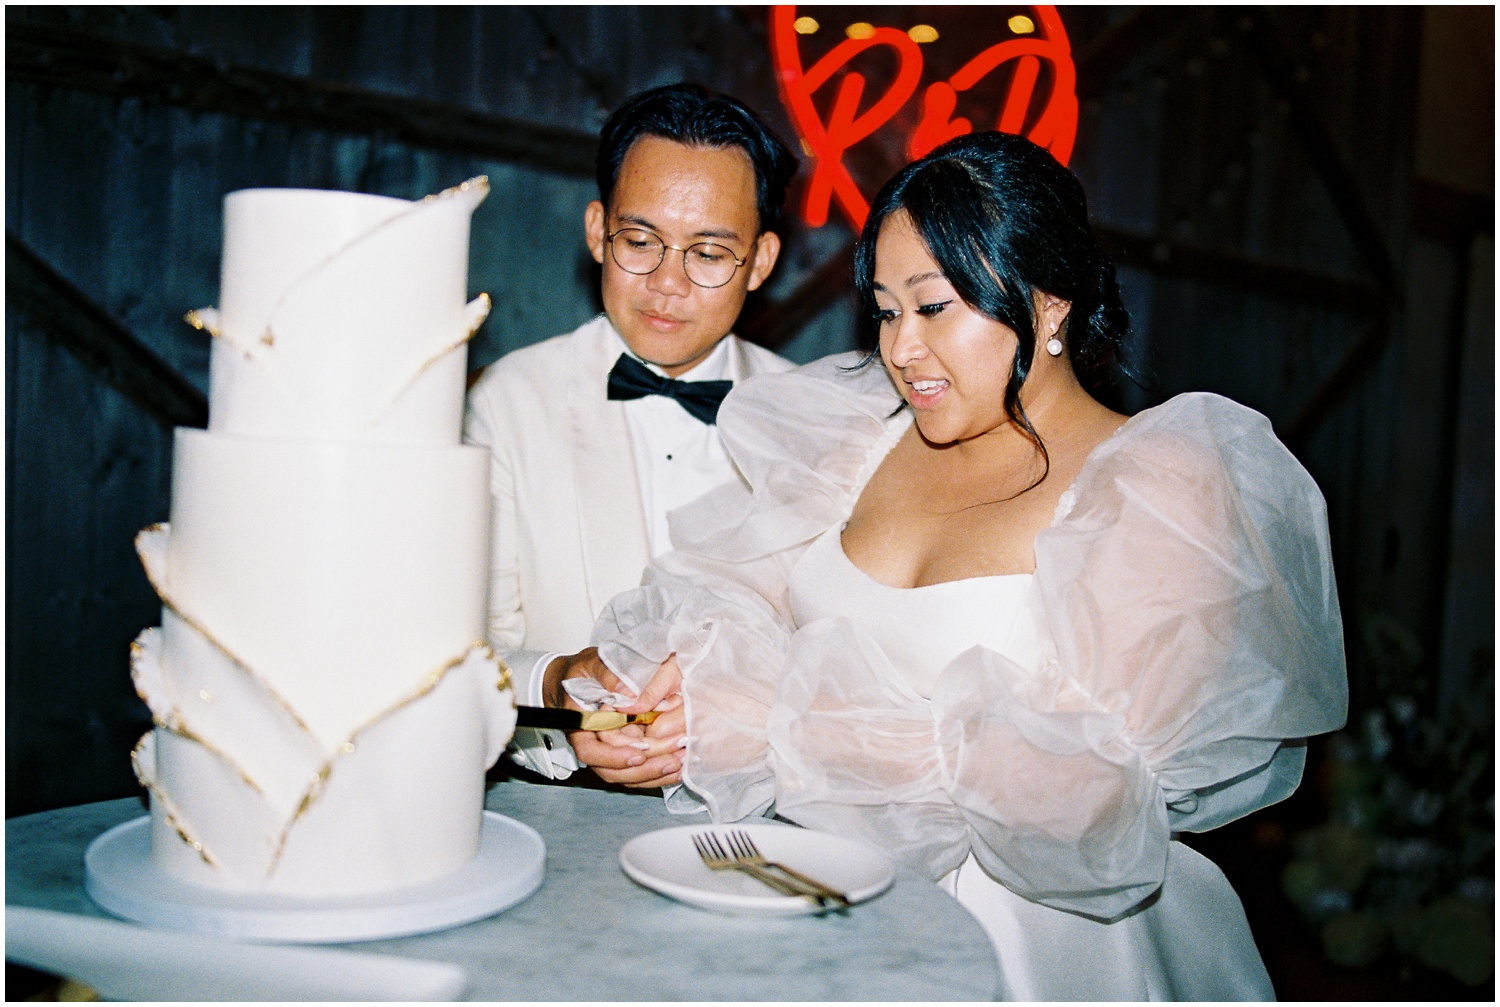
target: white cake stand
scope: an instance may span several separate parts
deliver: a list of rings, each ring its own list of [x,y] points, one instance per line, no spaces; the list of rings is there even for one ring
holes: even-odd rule
[[[334,943],[392,938],[446,929],[491,916],[526,899],[542,884],[546,845],[533,828],[485,810],[478,853],[470,863],[453,874],[425,883],[381,894],[322,898],[298,898],[284,895],[226,892],[187,883],[163,873],[151,858],[149,815],[112,828],[92,842],[85,853],[85,888],[91,899],[110,913],[157,929],[213,935],[235,940],[268,943]]]

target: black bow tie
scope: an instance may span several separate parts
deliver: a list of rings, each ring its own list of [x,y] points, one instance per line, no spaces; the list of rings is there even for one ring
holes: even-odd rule
[[[686,382],[658,375],[630,356],[621,354],[608,376],[607,397],[611,400],[632,400],[651,395],[665,396],[674,399],[690,414],[705,424],[714,425],[720,404],[734,384],[728,380]]]

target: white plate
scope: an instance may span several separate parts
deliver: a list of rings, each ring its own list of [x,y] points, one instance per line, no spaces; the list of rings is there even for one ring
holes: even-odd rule
[[[651,832],[632,839],[620,851],[621,868],[634,882],[680,901],[703,908],[745,915],[797,915],[818,911],[818,907],[809,899],[782,895],[741,871],[712,871],[701,861],[691,840],[694,835],[711,832],[720,836],[720,845],[727,849],[726,834],[736,830],[747,832],[766,859],[783,864],[844,893],[855,904],[883,893],[895,880],[894,864],[884,854],[859,842],[816,831],[767,822],[742,823],[675,827]]]

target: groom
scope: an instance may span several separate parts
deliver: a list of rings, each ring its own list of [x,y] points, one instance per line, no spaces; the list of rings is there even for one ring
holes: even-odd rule
[[[601,267],[604,314],[568,333],[508,354],[485,370],[469,394],[464,439],[491,449],[492,547],[487,636],[512,669],[519,703],[570,705],[560,680],[592,673],[588,662],[566,657],[587,646],[595,616],[613,595],[637,586],[648,560],[671,549],[665,515],[737,474],[713,425],[719,402],[732,383],[753,374],[790,369],[790,363],[729,333],[749,292],[763,284],[778,258],[780,206],[798,163],[779,140],[740,102],[682,83],[629,98],[604,125],[596,158],[600,199],[588,204],[584,222],[589,250]],[[581,763],[602,770],[611,781],[651,787],[674,778],[681,765],[675,742],[662,736],[637,739],[633,748],[604,743],[596,734],[519,729],[511,745],[515,761],[553,779],[566,779]]]

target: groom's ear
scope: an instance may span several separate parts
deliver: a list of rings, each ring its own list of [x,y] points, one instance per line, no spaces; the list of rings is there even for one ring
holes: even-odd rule
[[[604,261],[605,232],[605,209],[601,201],[596,200],[589,203],[585,212],[585,236],[590,251],[595,261],[602,265]]]
[[[761,286],[773,269],[781,249],[781,240],[775,232],[765,231],[760,234],[756,240],[750,263],[750,270],[747,290],[752,291]]]

